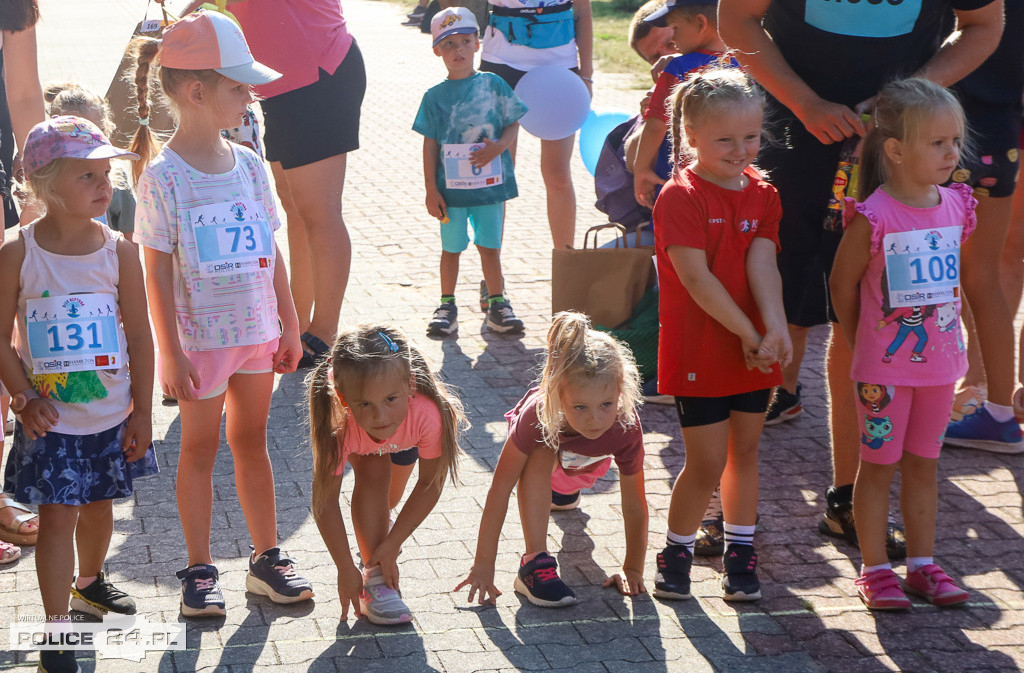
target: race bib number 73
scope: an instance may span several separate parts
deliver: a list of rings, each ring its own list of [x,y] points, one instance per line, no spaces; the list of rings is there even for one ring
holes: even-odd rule
[[[236,201],[192,208],[188,212],[195,236],[200,277],[213,277],[272,269],[273,237],[262,206],[250,200],[242,199]]]

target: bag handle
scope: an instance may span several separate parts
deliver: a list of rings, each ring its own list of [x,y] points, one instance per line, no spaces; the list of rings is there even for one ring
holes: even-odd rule
[[[647,227],[649,223],[645,222],[636,227],[634,231],[634,237],[635,235],[634,244],[635,248],[645,247],[647,246],[642,246],[640,242],[641,230]]]
[[[593,248],[597,249],[597,232],[601,230],[611,228],[616,231],[615,248],[619,249],[621,240],[621,247],[626,248],[627,246],[625,237],[626,233],[625,227],[620,224],[611,222],[590,227],[585,234],[585,237],[583,249],[590,247],[590,235],[594,233]]]

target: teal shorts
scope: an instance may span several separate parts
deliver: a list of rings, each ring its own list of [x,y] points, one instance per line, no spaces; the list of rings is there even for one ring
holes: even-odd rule
[[[449,222],[441,224],[442,249],[449,253],[460,253],[468,247],[470,241],[467,226],[473,227],[473,243],[482,248],[501,249],[504,208],[504,201],[499,203],[468,207],[447,207]]]

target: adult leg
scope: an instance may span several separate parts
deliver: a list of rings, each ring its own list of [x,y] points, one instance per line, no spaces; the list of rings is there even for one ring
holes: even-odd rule
[[[793,357],[791,363],[782,369],[783,379],[782,388],[792,394],[796,394],[800,371],[802,363],[806,350],[809,328],[795,325],[788,325],[788,329],[793,347]]]
[[[298,217],[298,225],[304,229],[309,270],[312,280],[312,316],[305,330],[329,343],[333,342],[348,281],[351,262],[351,242],[342,214],[342,199],[346,168],[346,154],[341,154],[306,165],[284,170],[277,161],[271,164],[279,186],[283,179]],[[297,254],[304,249],[300,247],[292,254]],[[289,228],[293,226],[289,216]]]
[[[1014,346],[1012,317],[1001,289],[999,267],[1001,252],[1007,238],[1013,199],[980,196],[976,210],[978,225],[972,237],[962,245],[962,277],[964,290],[973,312],[988,383],[988,400],[994,404],[1010,406],[1013,389],[1013,369],[1006,364],[1014,358]]]
[[[1015,316],[1019,308],[1024,287],[1024,187],[1016,190],[1012,198],[1010,225],[1005,245],[1002,252],[1000,270],[1003,291],[1011,316]],[[1024,163],[1018,171],[1018,183],[1024,176]]]
[[[211,399],[192,401],[179,400],[179,410],[181,421],[180,455],[177,468],[176,491],[178,510],[188,551],[188,566],[213,563],[210,545],[212,510],[212,475],[219,443],[221,417],[225,398],[223,394]]]
[[[527,555],[547,551],[547,533],[551,500],[551,478],[555,463],[555,452],[540,449],[531,452],[516,487],[517,498],[524,535]]]
[[[300,334],[308,329],[313,310],[313,276],[309,260],[308,245],[306,235],[306,226],[295,204],[289,187],[288,180],[279,162],[271,162],[271,167],[275,180],[277,192],[286,216],[286,229],[289,251],[289,277],[292,296],[299,320]]]
[[[229,380],[226,395],[226,436],[233,458],[236,489],[256,555],[277,546],[276,507],[273,471],[267,448],[266,433],[274,376],[271,372],[253,374],[236,373]]]
[[[566,138],[558,140],[541,140],[541,173],[545,184],[547,200],[547,211],[554,249],[571,248],[574,243],[576,212],[576,199],[572,181],[570,162],[575,140],[575,134]]]
[[[68,615],[70,594],[71,579],[74,574],[75,553],[73,540],[78,519],[79,507],[59,504],[48,504],[39,506],[40,528],[36,556],[36,570],[46,618],[49,622],[59,617]]]

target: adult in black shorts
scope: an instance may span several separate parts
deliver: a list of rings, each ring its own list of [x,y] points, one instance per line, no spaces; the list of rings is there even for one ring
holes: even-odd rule
[[[964,294],[973,319],[967,324],[972,328],[968,342],[975,357],[969,357],[970,367],[961,392],[954,403],[954,412],[974,411],[948,427],[945,442],[957,446],[1008,454],[1024,452],[1024,434],[1013,415],[1011,400],[1014,384],[1013,363],[1015,350],[1013,315],[1001,286],[1000,259],[1007,240],[1019,160],[1019,139],[1022,111],[1021,97],[1024,92],[1024,2],[1006,3],[1006,22],[1003,36],[997,49],[980,67],[955,85],[963,107],[976,151],[972,157],[953,174],[953,180],[971,185],[978,200],[976,231],[963,245],[961,263]],[[976,397],[974,408],[965,409],[963,402]],[[975,405],[981,399],[986,401],[979,407]]]
[[[838,236],[823,231],[822,224],[838,159],[839,141],[864,131],[856,108],[872,98],[887,80],[917,74],[947,86],[974,70],[995,48],[1002,30],[1002,0],[923,0],[919,2],[833,2],[829,0],[719,0],[719,31],[746,69],[771,95],[767,116],[777,144],[768,143],[759,163],[779,190],[783,211],[780,232],[783,296],[794,347],[794,364],[784,371],[784,388],[794,395],[809,327],[836,320],[829,307],[827,284]],[[848,344],[834,331],[829,343],[827,368],[831,409],[843,412],[830,414],[834,486],[828,490],[826,515],[819,528],[824,532],[856,542],[856,532],[852,524],[852,486],[858,466],[858,434],[849,375],[851,356]],[[944,20],[955,11],[959,33],[954,40],[941,43],[948,29]],[[906,554],[896,530],[889,527],[890,555]]]
[[[300,365],[312,366],[315,357],[327,353],[337,329],[351,264],[351,241],[341,212],[347,153],[358,148],[360,110],[366,86],[365,67],[358,47],[348,31],[339,0],[229,0],[230,8],[240,23],[255,59],[284,74],[280,80],[257,88],[264,114],[266,150],[286,217],[290,256],[290,282],[306,352]]]

